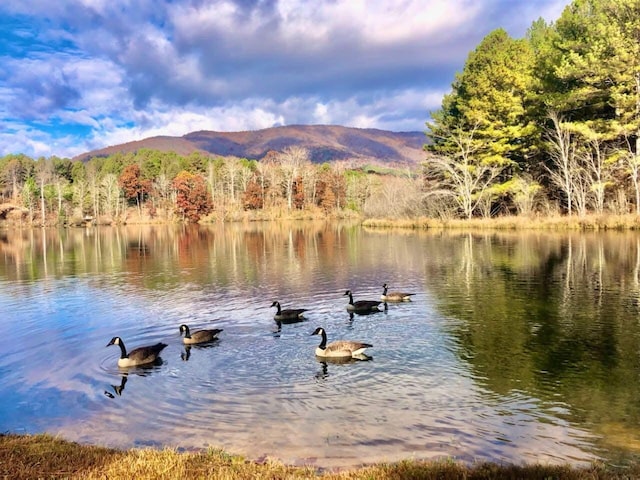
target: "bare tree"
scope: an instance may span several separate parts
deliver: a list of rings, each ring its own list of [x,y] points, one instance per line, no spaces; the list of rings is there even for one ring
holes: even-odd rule
[[[256,175],[257,181],[260,187],[261,197],[261,203],[263,206],[266,205],[266,198],[267,178],[270,167],[268,164],[262,161],[257,162]]]
[[[635,194],[636,214],[640,216],[640,152],[634,152],[632,149],[632,143],[628,136],[625,136],[627,145],[627,153],[623,157],[623,166],[627,173],[631,178]]]
[[[432,156],[423,164],[427,181],[427,196],[451,196],[459,207],[466,218],[471,218],[474,212],[488,194],[490,188],[504,169],[504,164],[482,162],[478,158],[478,153],[485,146],[480,142],[476,141],[474,137],[477,126],[468,131],[458,127],[445,132],[447,139],[455,145],[455,149],[450,156]]]
[[[569,129],[564,123],[563,119],[556,111],[551,111],[547,117],[553,122],[553,128],[547,130],[545,135],[550,147],[549,151],[551,163],[551,167],[546,167],[551,180],[564,194],[566,198],[566,202],[567,212],[569,216],[572,214],[574,197],[575,185],[574,175],[578,168],[577,161],[577,146],[574,137]]]
[[[86,170],[86,176],[92,208],[92,213],[94,221],[97,221],[100,214],[100,174],[97,168],[93,163],[88,163]]]
[[[316,205],[317,189],[318,179],[319,175],[319,171],[316,166],[309,163],[302,170],[301,175],[303,183],[304,189],[304,193],[305,203],[311,205]]]
[[[160,174],[154,179],[153,184],[153,190],[158,199],[159,207],[163,209],[165,213],[165,217],[169,218],[169,213],[171,210],[171,206],[174,202],[172,200],[172,181],[164,174]]]
[[[517,209],[519,215],[529,215],[533,212],[537,198],[542,189],[542,186],[528,176],[519,176],[514,178],[513,185],[511,190],[513,194],[513,201]]]
[[[39,186],[41,218],[42,227],[46,225],[46,213],[45,192],[45,188],[53,179],[53,167],[51,162],[44,159],[37,162],[36,177]]]
[[[606,156],[602,149],[602,143],[598,139],[594,138],[588,142],[588,147],[584,152],[582,156],[582,161],[587,172],[593,199],[593,206],[596,213],[602,214],[604,210],[606,189],[613,185],[612,169],[610,164],[606,162]]]
[[[245,158],[241,162],[241,166],[239,172],[238,178],[240,191],[243,193],[247,190],[249,183],[254,177],[255,174],[253,170],[250,168],[249,163]]]
[[[88,189],[86,180],[82,179],[77,179],[73,184],[73,202],[75,206],[75,215],[81,219],[84,218],[84,215],[86,199]]]
[[[222,203],[224,195],[223,187],[224,167],[224,161],[221,157],[211,160],[207,163],[207,175],[206,180],[211,193],[214,204],[218,205]]]
[[[109,217],[114,218],[118,216],[119,203],[121,191],[119,187],[117,174],[109,173],[102,178],[100,184],[100,195],[103,201],[103,210]]]
[[[36,189],[37,189],[35,181],[31,177],[25,181],[23,185],[21,194],[23,205],[26,206],[29,212],[29,223],[31,224],[34,219],[34,208],[37,201],[36,196]]]
[[[592,182],[589,173],[580,160],[579,156],[575,166],[572,170],[571,174],[573,185],[573,196],[575,209],[580,217],[584,217],[587,213],[588,207],[591,201],[592,194],[591,189]]]
[[[288,209],[291,210],[293,207],[294,182],[299,175],[304,165],[309,164],[309,154],[307,149],[297,146],[292,146],[284,149],[278,156],[278,158],[282,173]]]
[[[59,218],[62,214],[63,204],[65,187],[68,185],[68,180],[64,177],[60,175],[55,175],[53,183],[56,193],[58,207],[57,209]]]
[[[226,180],[227,188],[231,203],[235,204],[236,200],[236,188],[240,174],[242,166],[239,158],[235,157],[230,157],[225,159],[224,168],[224,175]]]
[[[380,183],[374,186],[370,196],[365,203],[364,210],[365,214],[372,216],[385,216],[395,218],[417,216],[421,213],[421,198],[422,194],[418,180],[404,178],[393,176],[389,176],[381,179]]]

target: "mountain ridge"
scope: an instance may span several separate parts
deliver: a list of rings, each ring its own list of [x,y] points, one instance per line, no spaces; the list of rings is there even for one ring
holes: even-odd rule
[[[365,129],[332,125],[288,125],[263,129],[232,132],[223,132],[203,130],[191,132],[181,136],[155,136],[91,151],[75,156],[74,160],[86,161],[95,157],[104,157],[117,153],[129,153],[144,149],[150,149],[164,151],[173,151],[181,155],[187,155],[196,151],[226,157],[232,156],[257,160],[264,158],[271,151],[281,151],[286,147],[297,146],[307,148],[312,162],[319,163],[350,159],[367,162],[372,161],[399,164],[415,164],[424,160],[425,155],[423,147],[427,140],[423,132],[396,132],[369,128]]]

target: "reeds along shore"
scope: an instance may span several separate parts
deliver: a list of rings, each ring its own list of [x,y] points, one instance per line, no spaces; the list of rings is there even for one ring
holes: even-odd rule
[[[135,449],[126,451],[94,446],[84,446],[47,435],[19,435],[5,434],[0,436],[0,478],[15,479],[52,478],[87,479],[192,479],[196,478],[219,479],[247,479],[251,478],[272,479],[367,479],[371,480],[422,479],[586,479],[621,479],[640,478],[640,465],[610,467],[603,464],[595,464],[584,467],[573,467],[566,465],[502,465],[487,463],[468,465],[450,459],[428,462],[409,460],[392,464],[382,464],[341,471],[322,471],[312,467],[292,467],[269,459],[258,462],[252,461],[214,449],[201,452],[178,453],[174,450]]]
[[[546,230],[571,231],[640,230],[640,216],[632,214],[626,215],[603,215],[575,216],[526,217],[522,216],[508,216],[489,218],[459,219],[451,219],[447,220],[427,218],[401,219],[366,219],[361,222],[363,226],[373,228],[441,229],[466,229],[489,230]]]
[[[216,214],[203,218],[200,223],[211,224],[222,222],[301,221],[347,221],[371,228],[439,229],[509,230],[599,231],[614,230],[623,231],[631,231],[640,230],[640,215],[630,214],[621,215],[613,214],[591,215],[581,216],[577,215],[525,216],[503,216],[488,218],[456,219],[442,219],[425,217],[389,218],[365,218],[353,212],[344,211],[341,215],[327,215],[319,210],[311,210],[289,212],[272,210],[271,211],[227,213],[223,218]],[[126,216],[126,224],[173,224],[177,222],[176,218],[168,219],[160,217],[139,216],[133,214]],[[0,221],[0,228],[39,226],[10,218]],[[73,226],[110,225],[120,225],[103,218],[101,222],[82,222]]]

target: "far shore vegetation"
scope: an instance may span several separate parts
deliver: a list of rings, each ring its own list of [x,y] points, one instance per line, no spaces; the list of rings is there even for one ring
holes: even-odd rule
[[[90,479],[198,479],[202,478],[226,480],[267,479],[380,480],[421,479],[455,480],[466,479],[557,479],[576,480],[640,478],[640,466],[610,466],[603,464],[594,464],[582,467],[572,467],[568,465],[501,465],[490,463],[480,463],[468,465],[453,459],[430,461],[408,460],[395,463],[386,463],[343,470],[322,470],[307,466],[288,466],[274,459],[264,459],[259,462],[253,461],[215,449],[193,452],[180,452],[170,449],[142,449],[120,450],[96,446],[88,446],[66,441],[49,435],[5,435],[0,435],[0,477],[15,480],[41,478]]]

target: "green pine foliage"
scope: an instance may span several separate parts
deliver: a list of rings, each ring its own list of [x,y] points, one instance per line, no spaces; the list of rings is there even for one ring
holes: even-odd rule
[[[437,178],[442,161],[455,165],[465,156],[465,165],[502,164],[509,166],[491,182],[491,188],[475,189],[473,195],[480,196],[499,191],[500,195],[486,198],[486,202],[496,202],[497,197],[510,212],[521,210],[516,199],[523,192],[510,189],[509,185],[522,185],[521,179],[542,186],[548,203],[555,201],[560,211],[569,214],[640,212],[640,45],[640,2],[636,0],[574,0],[555,23],[548,24],[542,19],[533,22],[524,39],[511,39],[503,29],[490,32],[469,56],[462,72],[457,75],[439,110],[433,113],[426,134],[433,140],[427,149],[435,156],[426,161],[424,167],[430,178]],[[473,147],[461,141],[461,131],[473,139]],[[443,176],[435,187],[448,186]],[[460,155],[465,150],[472,155]]]

